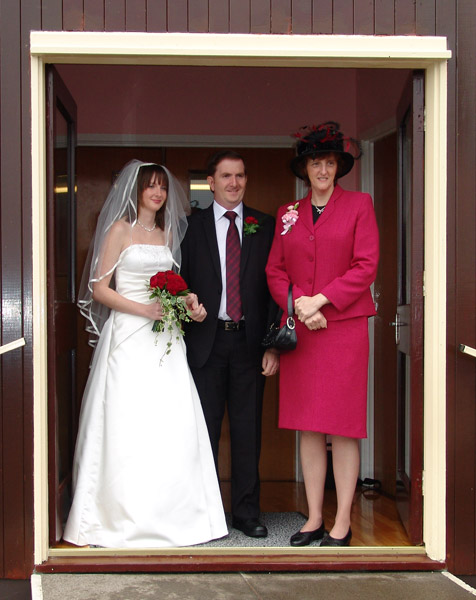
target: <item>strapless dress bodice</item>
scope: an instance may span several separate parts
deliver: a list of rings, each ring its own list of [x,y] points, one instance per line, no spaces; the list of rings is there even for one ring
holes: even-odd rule
[[[172,255],[169,247],[160,245],[135,244],[128,247],[121,253],[118,264],[115,271],[115,283],[116,291],[126,298],[140,302],[147,302],[149,298],[150,293],[147,287],[151,276],[155,274],[159,271],[164,271],[172,269],[173,263]]]

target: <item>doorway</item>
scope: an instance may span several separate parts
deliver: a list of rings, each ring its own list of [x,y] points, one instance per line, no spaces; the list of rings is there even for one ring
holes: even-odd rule
[[[78,285],[90,240],[99,211],[115,176],[126,163],[133,158],[166,164],[187,190],[192,174],[203,171],[209,155],[217,148],[176,146],[172,147],[112,147],[80,145],[77,150],[77,201],[78,205],[77,232],[77,261]],[[262,483],[262,512],[307,512],[303,483],[299,481],[296,437],[294,432],[277,429],[279,395],[277,377],[267,380],[264,403],[262,452],[260,469]],[[405,546],[410,544],[401,524],[394,504],[395,498],[396,463],[384,455],[385,467],[393,481],[393,489],[385,487],[380,491],[374,487],[359,487],[356,496],[354,522],[354,539],[359,546]],[[287,148],[239,148],[248,168],[247,204],[272,215],[283,202],[295,200],[295,179],[287,167],[294,153],[291,145]],[[78,371],[77,394],[80,399],[85,386],[91,354],[85,335],[83,318],[78,314],[76,331],[79,341],[77,352]],[[225,419],[222,437],[220,460],[220,473],[225,509],[229,511],[230,458],[228,425]],[[326,501],[327,521],[332,523],[336,502],[331,476],[329,480]],[[379,160],[395,163],[392,168],[396,171],[396,150],[394,154],[386,157],[383,151],[378,153]],[[386,273],[390,282],[396,279],[396,260],[393,254],[394,266]],[[396,198],[397,181],[386,178],[386,190],[394,188]],[[66,69],[61,70],[74,85],[74,68]],[[79,113],[87,109],[79,96]],[[364,531],[370,521],[373,525],[370,536]],[[391,399],[379,396],[378,407],[384,399],[391,405]],[[381,164],[372,169],[378,175]],[[387,204],[392,204],[387,192]],[[386,280],[384,295],[388,293]],[[379,459],[379,448],[375,455]],[[396,93],[402,92],[398,86]]]
[[[77,271],[80,276],[97,216],[115,174],[132,158],[166,164],[186,187],[190,174],[202,169],[213,148],[124,148],[84,147],[77,148],[77,202],[78,206]],[[279,394],[277,377],[267,380],[264,400],[262,456],[260,468],[262,483],[262,512],[307,512],[303,483],[297,480],[297,446],[294,432],[277,429],[277,418]],[[383,460],[393,486],[383,487],[383,495],[373,487],[359,487],[356,494],[353,518],[354,538],[358,546],[409,546],[410,542],[399,519],[395,504],[395,452],[392,460],[384,456]],[[289,170],[282,168],[277,175],[274,170],[262,170],[265,163],[285,165],[293,155],[292,149],[242,148],[241,152],[246,160],[249,176],[247,202],[265,212],[276,213],[276,197],[293,197],[295,181]],[[84,328],[84,320],[78,312],[76,320],[77,350],[77,396],[81,398],[87,378],[91,354]],[[229,510],[229,493],[230,465],[227,424],[225,419],[222,435],[220,459],[220,474],[225,510]],[[326,520],[331,523],[335,513],[336,503],[335,492],[330,481],[326,494]],[[386,272],[392,282],[395,278],[395,265]],[[386,205],[391,205],[388,199],[389,180],[387,179]],[[378,432],[382,422],[376,418]],[[382,147],[379,158],[385,159]],[[390,338],[390,351],[395,345]],[[380,446],[375,456],[380,458]],[[388,394],[378,398],[388,399]]]

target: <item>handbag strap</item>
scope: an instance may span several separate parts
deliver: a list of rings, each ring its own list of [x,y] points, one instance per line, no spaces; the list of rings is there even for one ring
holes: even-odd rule
[[[288,307],[288,318],[292,317],[293,315],[293,299],[292,288],[292,284],[290,283],[288,291],[288,304],[287,309]]]

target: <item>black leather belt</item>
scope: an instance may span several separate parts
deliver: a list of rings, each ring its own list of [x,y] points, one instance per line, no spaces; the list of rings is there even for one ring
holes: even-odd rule
[[[232,320],[228,321],[218,319],[218,327],[225,330],[226,331],[238,331],[244,329],[245,324],[243,319],[237,322],[231,321]]]

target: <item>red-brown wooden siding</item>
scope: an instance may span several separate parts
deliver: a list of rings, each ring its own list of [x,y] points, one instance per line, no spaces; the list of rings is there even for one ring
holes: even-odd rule
[[[473,468],[463,469],[468,456],[475,457],[475,413],[476,379],[474,361],[457,353],[460,341],[476,347],[476,290],[474,265],[476,256],[475,203],[476,125],[475,121],[476,89],[474,74],[476,4],[471,0],[248,0],[0,0],[0,231],[1,235],[0,324],[1,342],[6,343],[24,335],[27,346],[1,357],[0,408],[1,419],[0,436],[0,577],[29,577],[33,564],[33,436],[32,309],[30,101],[28,41],[30,30],[182,32],[408,35],[446,35],[453,57],[449,62],[448,111],[448,376],[447,402],[448,502],[447,519],[449,568],[460,572],[475,572],[475,499],[476,475]]]

